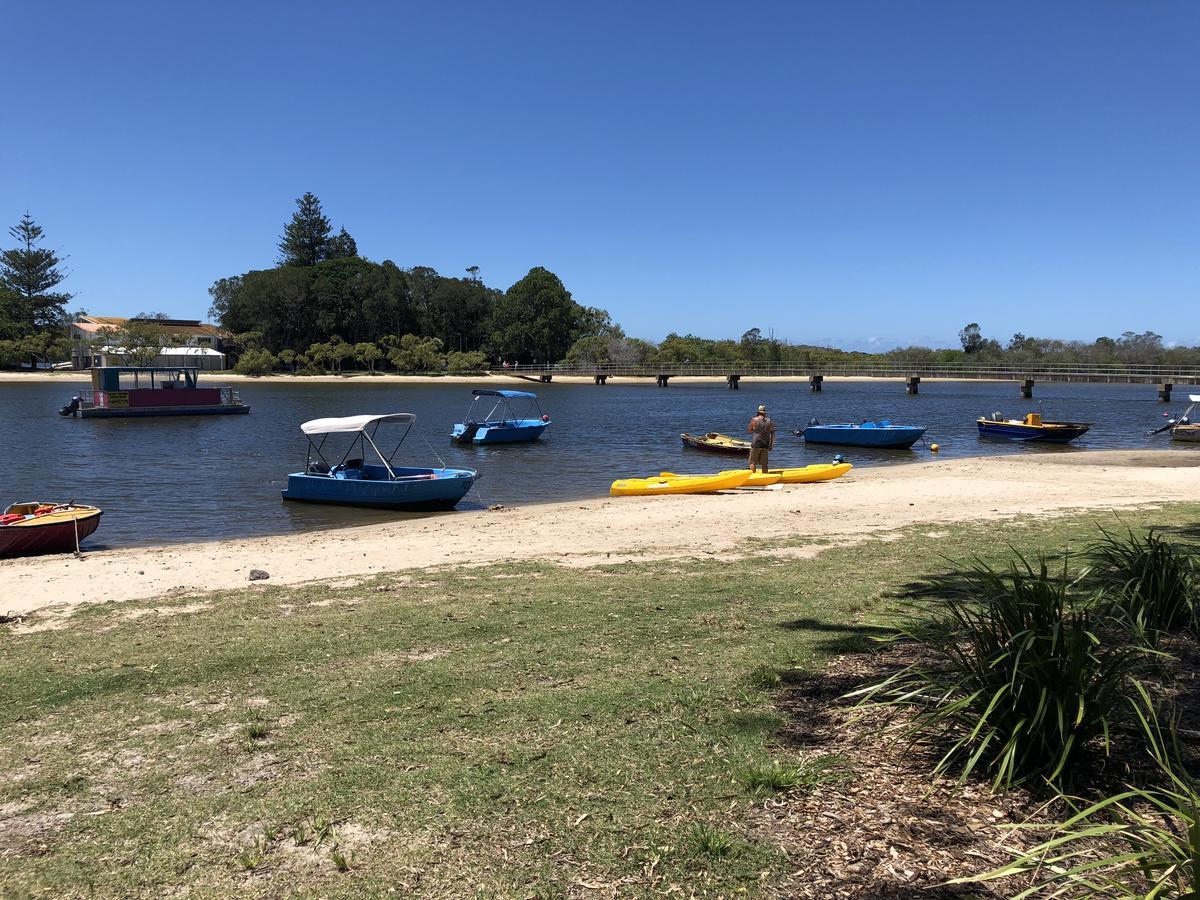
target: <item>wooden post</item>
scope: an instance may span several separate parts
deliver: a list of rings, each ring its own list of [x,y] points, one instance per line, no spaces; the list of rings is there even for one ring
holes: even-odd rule
[[[664,388],[668,386],[669,375],[660,373],[656,377],[656,383],[658,387],[662,387]]]
[[[1170,402],[1171,398],[1171,394],[1173,387],[1173,383],[1163,383],[1158,384],[1157,397],[1160,402]]]
[[[739,388],[740,374],[732,373],[727,376],[728,386],[730,390],[738,390]]]
[[[810,390],[813,392],[821,392],[823,383],[823,375],[810,375],[809,379],[810,385]]]
[[[598,372],[594,374],[594,384],[599,385],[605,385],[607,380],[608,375]]]
[[[910,395],[917,395],[919,392],[919,385],[921,380],[920,376],[912,375],[907,378],[906,385],[906,393]]]
[[[1020,391],[1022,398],[1029,399],[1033,398],[1033,389],[1035,381],[1031,378],[1025,378],[1022,383]]]
[[[539,381],[542,383],[550,383],[552,380],[552,375],[550,374],[544,373],[539,375]]]

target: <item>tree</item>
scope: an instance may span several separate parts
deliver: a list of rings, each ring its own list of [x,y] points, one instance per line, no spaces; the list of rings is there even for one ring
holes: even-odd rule
[[[121,356],[128,366],[150,366],[165,348],[186,343],[186,337],[170,333],[160,322],[161,314],[140,314],[119,327],[106,327],[99,332],[111,353]]]
[[[278,360],[281,364],[289,367],[294,375],[297,367],[298,359],[300,355],[290,348],[284,348],[277,356]]]
[[[354,346],[355,355],[360,362],[366,364],[371,375],[375,375],[375,366],[376,362],[384,357],[383,351],[375,344],[370,342],[360,342]]]
[[[330,357],[335,365],[335,371],[339,374],[341,374],[344,362],[355,357],[355,347],[348,343],[335,334],[331,340]]]
[[[27,211],[16,225],[9,229],[9,234],[18,242],[16,247],[0,252],[0,289],[6,296],[1,313],[13,325],[22,330],[40,330],[60,327],[65,319],[65,306],[72,294],[51,291],[65,279],[66,274],[60,267],[62,260],[54,251],[38,246],[44,238],[44,230],[35,223]]]
[[[481,372],[486,370],[488,361],[485,354],[479,351],[463,352],[455,351],[448,354],[446,360],[446,370],[453,373]]]
[[[337,259],[358,257],[357,244],[343,226],[337,235],[329,239],[325,253],[325,259]]]
[[[234,373],[256,377],[270,374],[273,370],[277,359],[269,351],[261,350],[250,350],[243,354],[234,367]]]
[[[298,208],[285,228],[278,245],[280,253],[278,264],[283,267],[311,267],[326,258],[330,240],[331,224],[324,215],[319,199],[309,191],[296,201]]]
[[[968,354],[973,354],[978,352],[983,349],[984,341],[979,324],[977,323],[968,323],[959,333],[959,338],[964,352]]]
[[[493,312],[492,341],[495,355],[522,362],[537,361],[555,362],[563,358],[579,334],[582,309],[572,298],[557,275],[541,267],[535,267],[523,278],[510,287],[497,302]]]
[[[387,358],[399,372],[410,373],[438,371],[444,369],[445,359],[441,353],[441,342],[436,338],[422,338],[416,335],[406,334],[392,346]]]

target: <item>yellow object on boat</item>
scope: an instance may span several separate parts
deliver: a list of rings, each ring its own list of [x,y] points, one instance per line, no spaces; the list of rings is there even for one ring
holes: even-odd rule
[[[644,478],[620,479],[612,483],[610,490],[611,496],[644,496],[666,494],[686,494],[707,493],[739,487],[747,481],[751,474],[748,469],[720,473],[703,475],[673,475]]]
[[[803,467],[788,468],[768,471],[772,473],[781,475],[780,484],[794,484],[809,483],[834,479],[846,474],[853,466],[849,463],[836,463],[832,464],[816,464]]]

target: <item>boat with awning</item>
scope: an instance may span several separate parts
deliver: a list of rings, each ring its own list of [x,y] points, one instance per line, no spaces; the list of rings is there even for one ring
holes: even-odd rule
[[[543,413],[537,402],[537,395],[527,391],[503,389],[477,389],[472,391],[472,399],[463,422],[453,425],[451,437],[454,443],[492,444],[535,441],[539,439],[550,423],[550,417]],[[487,413],[478,413],[476,405],[482,400],[485,405],[491,401],[491,407]],[[519,413],[514,408],[513,401],[529,401],[527,407]]]

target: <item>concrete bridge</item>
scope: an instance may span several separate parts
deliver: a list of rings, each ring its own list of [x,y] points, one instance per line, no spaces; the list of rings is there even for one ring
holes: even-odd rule
[[[765,381],[783,378],[806,378],[811,391],[822,391],[825,377],[853,377],[895,379],[903,383],[907,393],[917,394],[922,380],[976,380],[1017,382],[1023,397],[1031,398],[1036,382],[1148,384],[1154,386],[1159,400],[1169,402],[1174,387],[1200,385],[1200,366],[1180,366],[1067,363],[1028,364],[1019,367],[968,363],[859,363],[841,361],[828,363],[794,364],[773,363],[752,365],[710,364],[666,364],[647,366],[609,364],[597,366],[539,365],[512,366],[495,374],[505,374],[549,384],[556,375],[591,378],[596,385],[604,385],[610,377],[653,379],[658,386],[667,388],[672,378],[683,377],[713,378],[725,381],[730,389],[738,390],[742,379]]]

